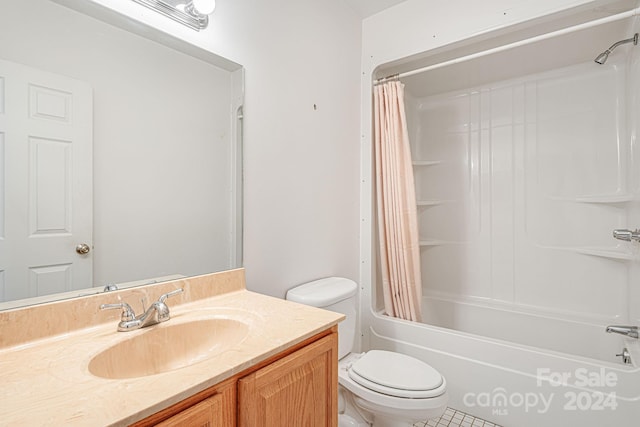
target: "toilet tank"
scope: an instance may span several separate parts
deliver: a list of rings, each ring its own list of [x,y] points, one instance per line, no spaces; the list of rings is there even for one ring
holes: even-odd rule
[[[357,285],[355,282],[349,279],[337,277],[329,277],[300,285],[289,290],[286,295],[287,300],[344,314],[347,318],[338,325],[339,340],[338,347],[338,357],[341,358],[351,352],[354,346],[356,329],[357,305],[356,299]]]

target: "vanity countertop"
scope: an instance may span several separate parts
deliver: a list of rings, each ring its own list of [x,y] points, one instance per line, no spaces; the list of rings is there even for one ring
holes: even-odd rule
[[[338,323],[343,315],[247,291],[242,283],[241,289],[224,289],[224,293],[174,305],[168,300],[172,317],[168,322],[131,332],[116,332],[120,312],[113,311],[106,322],[68,332],[40,338],[0,348],[0,370],[2,377],[0,384],[0,425],[55,425],[76,426],[126,425],[144,418],[224,380]],[[249,333],[244,340],[227,351],[189,366],[158,374],[128,379],[105,379],[90,374],[88,365],[92,357],[113,345],[152,328],[209,317],[213,315],[241,318],[249,325]],[[11,326],[6,320],[0,324],[4,335]]]

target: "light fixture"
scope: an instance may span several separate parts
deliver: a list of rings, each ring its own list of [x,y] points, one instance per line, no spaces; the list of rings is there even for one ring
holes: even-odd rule
[[[210,15],[214,11],[216,4],[215,0],[192,0],[192,4],[194,9],[201,14],[206,15]]]
[[[209,16],[215,9],[215,0],[132,0],[135,2],[145,6],[197,31],[204,29],[208,26]]]

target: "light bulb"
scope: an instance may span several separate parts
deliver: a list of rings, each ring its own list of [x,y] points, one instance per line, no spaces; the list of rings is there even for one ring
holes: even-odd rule
[[[214,10],[216,5],[215,0],[192,0],[193,6],[196,11],[203,15],[207,15],[211,14]]]

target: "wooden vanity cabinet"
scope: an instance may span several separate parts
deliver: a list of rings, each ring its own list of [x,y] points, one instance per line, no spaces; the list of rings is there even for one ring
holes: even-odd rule
[[[181,426],[198,427],[231,426],[235,425],[236,406],[235,403],[235,388],[233,384],[220,390],[210,397],[172,416],[166,420],[156,425],[160,427],[177,427]]]
[[[299,427],[337,427],[337,383],[338,365],[337,346],[338,342],[337,327],[333,327],[237,375],[136,423],[132,427],[160,426],[165,427]]]
[[[321,339],[283,358],[240,379],[238,383],[238,427],[280,427],[291,426],[326,427],[337,426],[337,356],[336,333]]]
[[[131,427],[148,427],[152,426],[171,427],[231,427],[236,425],[236,387],[237,379],[232,378],[205,390],[161,411],[131,425]]]

